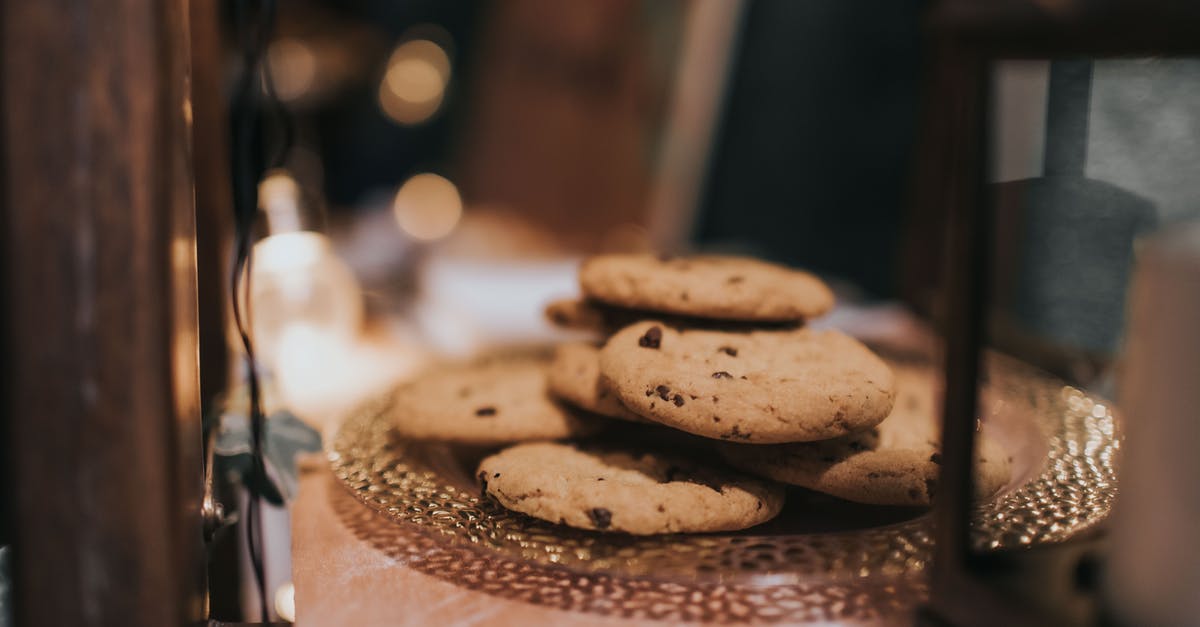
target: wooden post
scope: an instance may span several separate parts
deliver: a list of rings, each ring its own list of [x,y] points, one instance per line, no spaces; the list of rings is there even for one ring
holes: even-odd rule
[[[13,499],[14,578],[17,625],[181,625],[203,620],[203,550],[198,506],[201,482],[195,255],[196,251],[190,135],[188,8],[186,0],[0,0],[0,93],[4,98],[0,143],[4,167],[0,252],[4,285],[2,331],[4,370],[3,410],[11,461],[4,499]]]

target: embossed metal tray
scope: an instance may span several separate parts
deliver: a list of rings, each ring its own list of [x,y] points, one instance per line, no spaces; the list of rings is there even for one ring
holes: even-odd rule
[[[568,608],[674,620],[845,620],[870,622],[908,610],[925,596],[923,573],[932,555],[931,520],[926,510],[856,505],[802,490],[790,491],[784,512],[774,521],[742,532],[641,537],[584,531],[547,523],[507,510],[480,496],[472,473],[483,452],[400,440],[389,428],[389,400],[382,396],[351,414],[339,430],[328,452],[335,475],[354,497],[383,517],[365,526],[360,512],[339,509],[363,538],[386,550],[401,550],[381,538],[423,547],[419,563],[442,563],[431,573],[453,580],[464,569],[505,571],[513,585],[489,589],[490,593]],[[1117,422],[1109,405],[1010,358],[989,355],[982,415],[986,430],[1013,454],[1013,478],[998,495],[977,507],[971,539],[979,549],[1016,547],[1063,540],[1098,523],[1107,515],[1116,490],[1115,455],[1121,441]],[[537,584],[521,586],[513,573],[523,573]],[[932,366],[905,360],[904,366],[934,370]]]

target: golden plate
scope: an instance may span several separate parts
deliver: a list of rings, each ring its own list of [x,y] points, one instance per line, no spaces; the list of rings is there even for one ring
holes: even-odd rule
[[[643,537],[582,531],[533,519],[479,498],[472,472],[481,452],[399,440],[389,428],[389,399],[383,396],[358,409],[343,423],[328,452],[335,475],[351,494],[387,519],[386,526],[365,520],[360,508],[336,508],[356,532],[377,547],[405,556],[411,566],[438,565],[425,571],[461,583],[466,572],[491,571],[504,585],[479,587],[493,594],[567,608],[625,616],[683,620],[850,620],[871,622],[910,609],[926,595],[923,574],[932,556],[931,520],[926,510],[861,506],[801,490],[791,491],[784,513],[772,522],[742,532]],[[1116,491],[1115,455],[1120,443],[1117,421],[1109,405],[1012,359],[992,355],[988,359],[983,416],[987,430],[1013,453],[1013,480],[1000,494],[976,509],[971,539],[979,549],[1019,547],[1064,540],[1099,523],[1108,513]]]

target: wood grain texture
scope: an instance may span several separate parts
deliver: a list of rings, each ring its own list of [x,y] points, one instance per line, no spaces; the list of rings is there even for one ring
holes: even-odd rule
[[[203,557],[199,527],[200,450],[195,285],[195,234],[187,104],[189,62],[186,0],[49,0],[40,2],[0,2],[0,58],[2,62],[4,185],[2,263],[7,288],[3,334],[8,387],[2,404],[9,420],[15,507],[17,623],[35,625],[169,625],[199,621],[203,612]]]

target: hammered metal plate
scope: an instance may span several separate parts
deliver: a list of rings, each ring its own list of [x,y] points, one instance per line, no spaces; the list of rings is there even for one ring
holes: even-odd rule
[[[389,398],[381,397],[360,408],[345,420],[328,451],[335,477],[358,499],[394,523],[430,539],[426,546],[466,547],[509,563],[543,567],[572,576],[683,585],[684,590],[726,585],[748,586],[761,592],[785,588],[851,591],[868,586],[923,591],[920,576],[932,557],[931,519],[925,511],[856,506],[803,491],[791,492],[785,514],[772,523],[739,533],[638,537],[582,531],[538,521],[479,498],[472,474],[481,452],[402,441],[389,429]],[[997,497],[977,507],[971,539],[979,549],[1016,547],[1064,540],[1099,523],[1107,515],[1116,492],[1115,456],[1120,444],[1119,430],[1111,406],[1014,360],[994,355],[988,357],[983,416],[986,428],[1014,454],[1014,479]],[[814,517],[823,508],[836,514]]]

